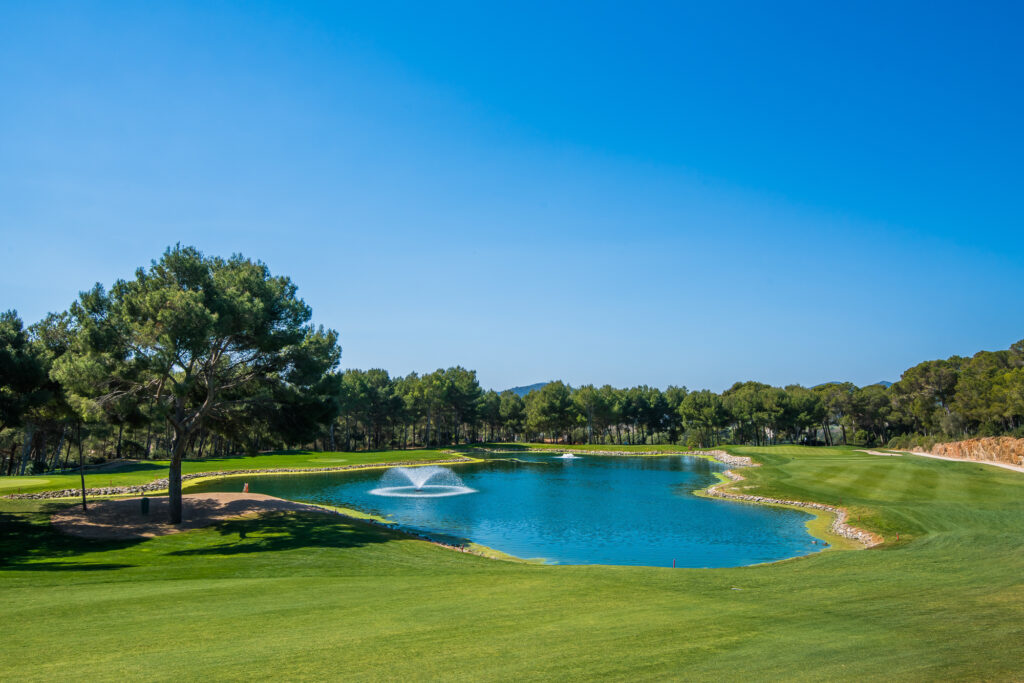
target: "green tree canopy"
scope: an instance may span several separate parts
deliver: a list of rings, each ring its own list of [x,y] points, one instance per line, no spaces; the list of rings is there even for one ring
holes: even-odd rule
[[[288,277],[272,276],[266,265],[236,255],[228,259],[205,256],[195,248],[178,246],[167,250],[159,261],[137,271],[134,279],[116,282],[108,295],[100,285],[82,295],[71,311],[77,333],[69,351],[56,361],[54,373],[74,397],[73,402],[81,414],[101,413],[109,404],[128,399],[146,404],[169,424],[174,434],[169,480],[171,523],[181,522],[181,459],[190,438],[207,422],[225,419],[238,407],[273,401],[284,387],[308,388],[321,381],[325,372],[336,365],[340,356],[336,333],[312,328],[310,308],[296,295],[296,287]]]
[[[16,311],[11,310],[0,314],[0,429],[20,424],[23,416],[29,409],[44,402],[47,397],[47,372],[45,363],[31,343],[21,320]]]
[[[539,390],[530,391],[525,400],[528,425],[533,429],[539,432],[545,433],[553,437],[565,435],[571,428],[575,421],[576,415],[570,388],[561,381],[555,381],[547,384]]]

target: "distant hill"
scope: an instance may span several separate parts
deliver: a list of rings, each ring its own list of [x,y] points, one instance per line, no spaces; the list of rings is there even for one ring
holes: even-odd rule
[[[888,381],[880,381],[870,385],[864,385],[867,386],[872,386],[876,385],[881,386],[886,388],[890,387],[893,383]],[[842,384],[842,382],[834,381],[825,382],[815,386],[823,386],[831,384]]]
[[[550,382],[541,382],[525,386],[513,387],[509,390],[515,393],[521,397],[523,397],[531,391],[540,389]]]

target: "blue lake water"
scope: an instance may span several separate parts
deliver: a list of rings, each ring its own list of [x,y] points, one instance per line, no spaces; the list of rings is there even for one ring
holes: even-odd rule
[[[293,500],[353,507],[391,519],[404,528],[436,536],[473,541],[522,558],[543,558],[551,563],[665,566],[690,567],[722,567],[747,565],[814,553],[826,546],[809,535],[804,525],[812,516],[801,511],[702,498],[691,493],[715,482],[714,472],[727,469],[724,465],[688,456],[642,457],[585,456],[570,461],[543,455],[525,455],[515,461],[504,459],[450,467],[474,493],[449,497],[429,498],[384,497],[370,492],[380,486],[382,471],[255,476],[248,480],[250,491]],[[231,478],[190,487],[187,492],[240,491],[243,479]]]

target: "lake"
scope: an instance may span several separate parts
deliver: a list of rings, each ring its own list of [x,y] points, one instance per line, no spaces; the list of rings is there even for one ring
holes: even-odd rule
[[[813,516],[802,511],[697,497],[691,493],[715,482],[715,474],[728,466],[691,456],[628,457],[584,455],[570,461],[543,454],[490,459],[483,463],[449,467],[473,493],[443,498],[387,497],[371,493],[381,485],[383,470],[254,476],[247,479],[251,491],[293,500],[355,508],[394,520],[400,527],[451,541],[473,541],[522,558],[542,558],[550,563],[667,566],[688,567],[732,567],[779,560],[821,551],[827,544],[810,536],[804,524]],[[210,481],[187,489],[188,493],[242,490],[243,477]]]

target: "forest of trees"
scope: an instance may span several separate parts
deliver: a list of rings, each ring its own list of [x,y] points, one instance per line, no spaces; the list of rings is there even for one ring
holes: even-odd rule
[[[572,443],[716,445],[720,443],[895,444],[1001,434],[1024,436],[1024,340],[1005,350],[919,363],[891,386],[830,383],[810,388],[740,381],[722,393],[684,388],[568,386],[557,380],[525,395],[481,389],[474,371],[456,367],[393,378],[383,369],[339,371],[337,333],[310,325],[311,313],[288,278],[272,277],[264,265],[236,256],[224,261],[181,246],[169,249],[160,260],[107,291],[97,284],[68,309],[26,326],[13,310],[0,316],[0,475],[37,473],[110,458],[196,458],[290,447],[332,450],[407,448],[489,441],[540,441]]]

